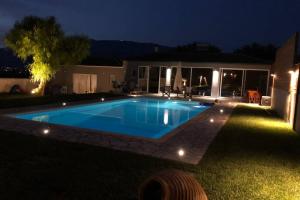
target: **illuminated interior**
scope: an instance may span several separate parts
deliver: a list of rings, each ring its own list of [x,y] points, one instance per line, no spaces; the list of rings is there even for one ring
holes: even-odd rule
[[[168,86],[171,86],[171,79],[172,69],[171,68],[167,68],[166,71],[166,84],[164,85]]]

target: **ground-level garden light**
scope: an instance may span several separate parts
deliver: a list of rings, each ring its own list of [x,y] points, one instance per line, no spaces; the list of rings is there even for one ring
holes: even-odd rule
[[[185,155],[185,151],[183,149],[179,149],[178,151],[178,155],[181,157],[183,157]]]
[[[222,109],[220,109],[220,113],[223,113],[225,111]]]
[[[210,120],[210,123],[214,123],[214,119],[212,117]]]
[[[42,131],[44,135],[46,135],[50,133],[50,130],[46,128],[47,129],[43,129],[43,131]]]

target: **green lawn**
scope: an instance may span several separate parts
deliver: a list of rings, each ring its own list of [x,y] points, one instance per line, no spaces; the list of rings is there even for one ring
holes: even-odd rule
[[[38,105],[48,104],[55,103],[70,102],[86,100],[101,99],[99,98],[105,97],[103,98],[117,97],[122,96],[118,94],[108,93],[103,93],[81,94],[70,94],[66,95],[46,96],[38,96],[19,94],[13,95],[4,93],[0,93],[0,108],[10,108],[27,106]]]
[[[196,177],[203,186],[210,199],[266,199],[295,200],[300,198],[300,137],[295,133],[283,122],[262,108],[243,106],[238,106],[229,120],[210,147],[202,161],[196,166],[144,156],[97,147],[68,143],[3,131],[0,132],[0,199],[114,199],[123,200],[136,199],[138,186],[147,176],[156,171],[168,168],[175,168],[194,173]]]

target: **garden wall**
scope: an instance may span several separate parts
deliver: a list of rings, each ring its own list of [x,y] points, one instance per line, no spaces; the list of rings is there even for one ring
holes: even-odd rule
[[[31,79],[21,78],[0,78],[0,93],[6,93],[10,92],[11,88],[15,85],[19,85],[24,92],[29,93],[35,86],[36,85],[29,80]]]
[[[277,76],[274,80],[272,99],[272,108],[277,111],[277,113],[292,125],[294,120],[295,114],[295,95],[296,91],[293,90],[298,86],[292,87],[292,72],[296,72],[297,68],[295,64],[296,52],[298,38],[298,34],[296,33],[285,42],[278,50],[276,54],[276,58],[272,68],[271,72]]]
[[[52,80],[49,85],[54,86],[63,86],[67,88],[67,93],[73,93],[77,91],[74,91],[74,76],[75,74],[84,75],[94,75],[96,78],[96,84],[95,91],[92,92],[107,92],[112,91],[114,90],[112,82],[117,80],[120,84],[124,81],[124,77],[125,69],[121,66],[92,66],[82,65],[78,65],[76,66],[66,66],[56,73],[55,77]],[[81,86],[86,85],[85,80],[82,80]]]

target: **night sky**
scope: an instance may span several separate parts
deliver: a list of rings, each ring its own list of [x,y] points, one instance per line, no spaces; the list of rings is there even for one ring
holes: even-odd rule
[[[230,51],[244,44],[252,42],[281,44],[284,41],[294,32],[300,30],[300,0],[210,0],[206,1],[200,0],[76,0],[0,0],[0,28],[1,46],[4,33],[8,31],[13,25],[15,21],[26,15],[30,15],[47,16],[51,15],[56,16],[57,20],[62,24],[64,30],[68,33],[82,33],[87,35],[92,38],[102,40],[125,40],[147,42],[153,42],[165,45],[174,46],[195,41],[212,43],[220,47],[226,51]]]

